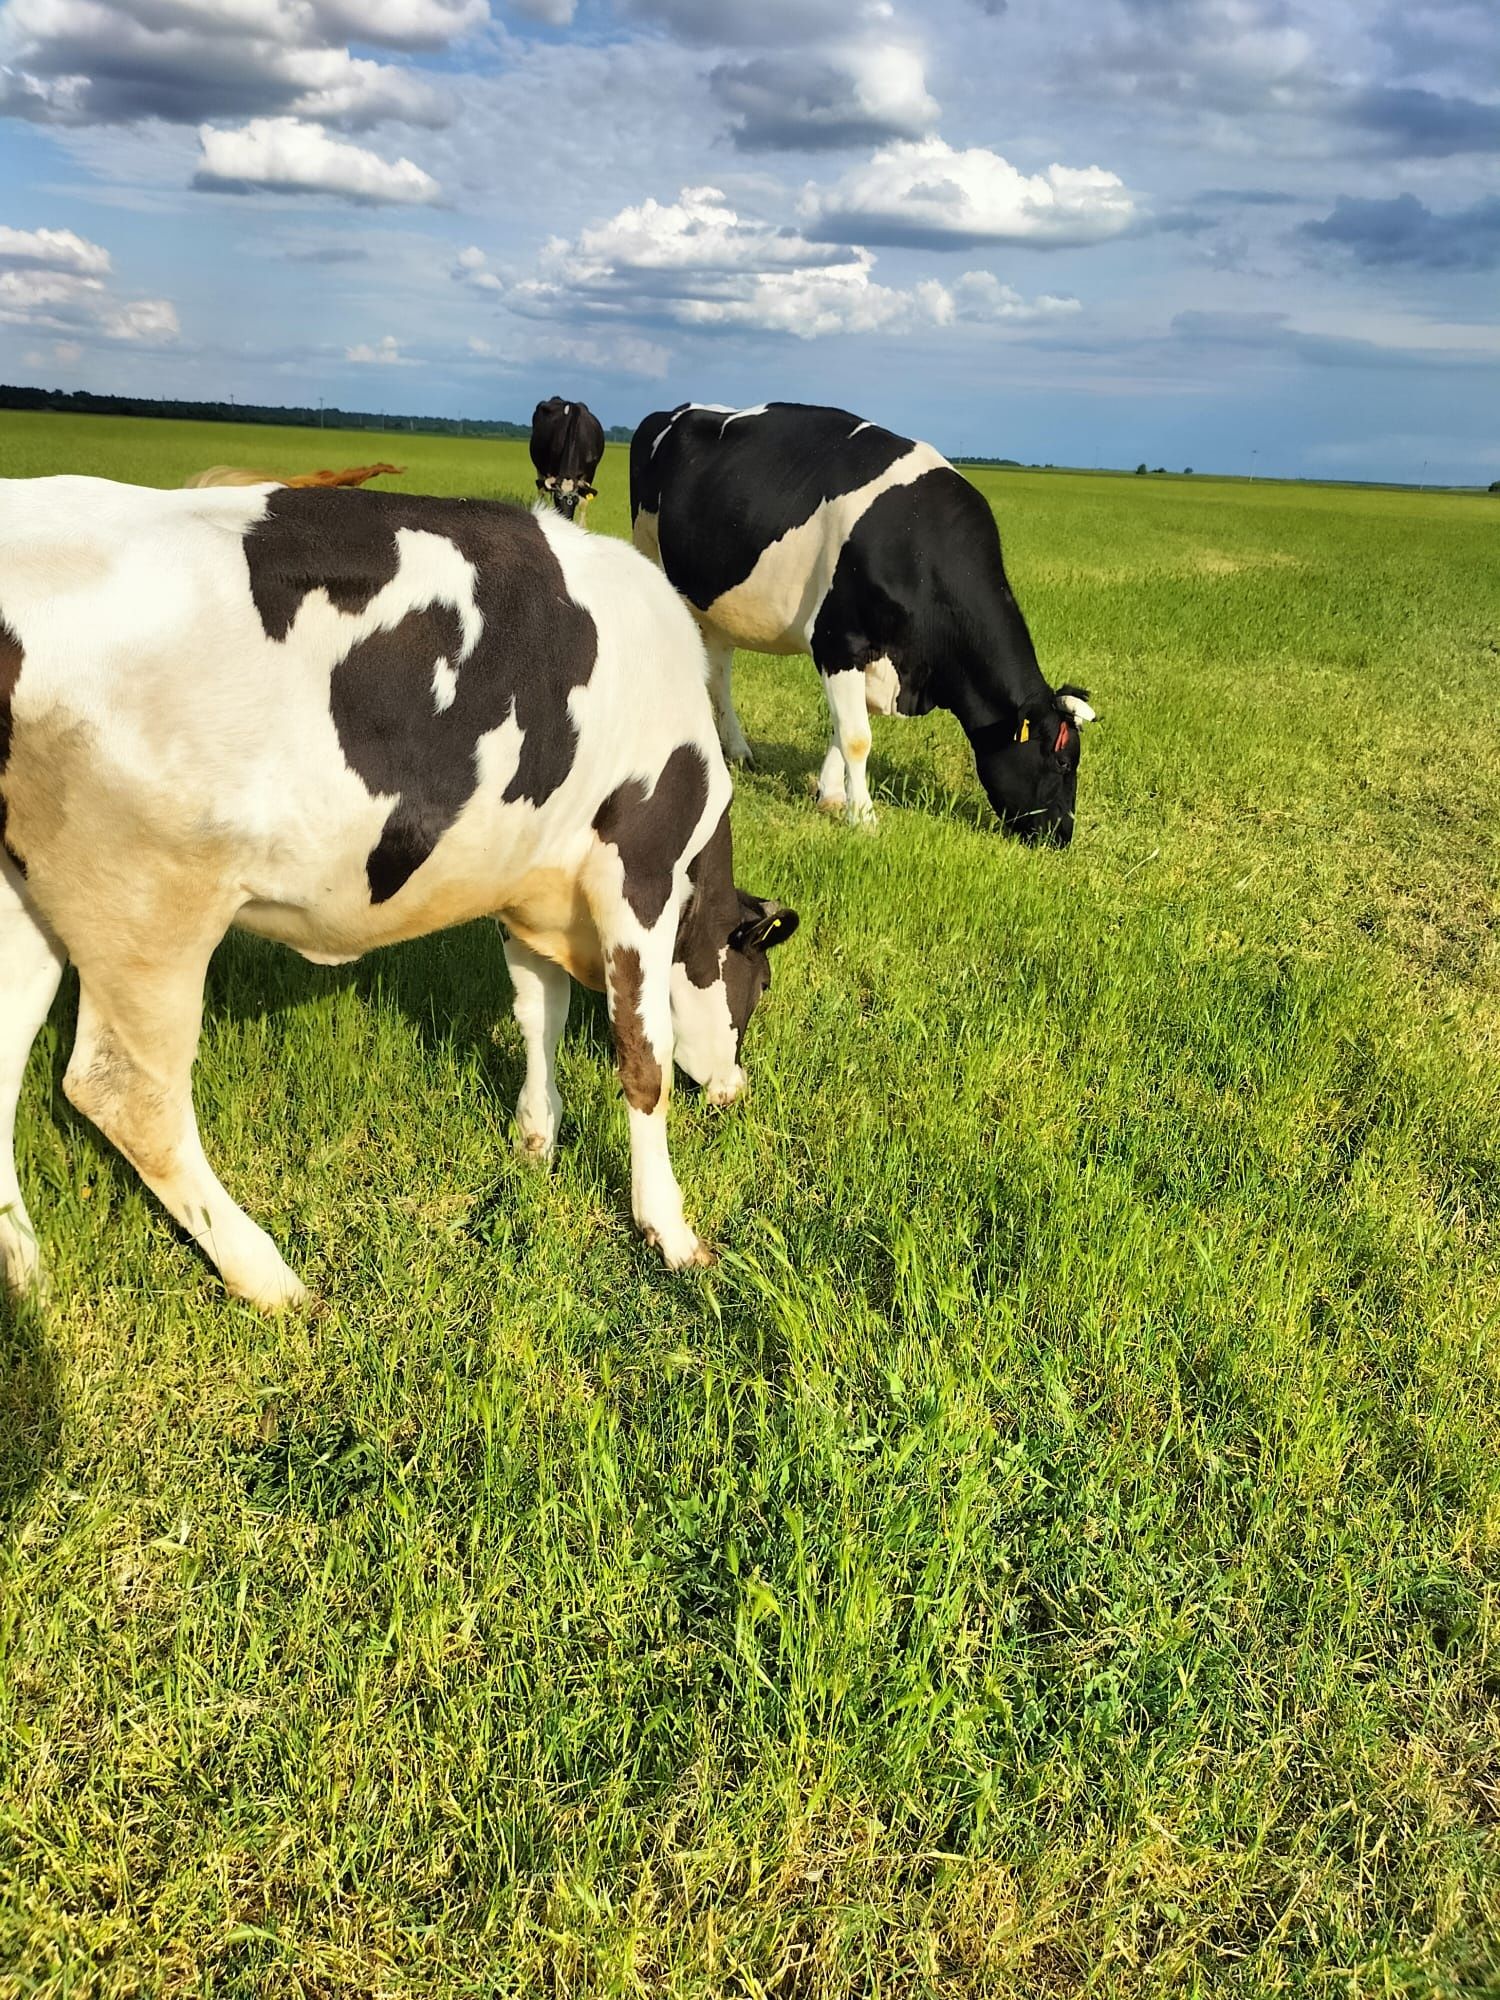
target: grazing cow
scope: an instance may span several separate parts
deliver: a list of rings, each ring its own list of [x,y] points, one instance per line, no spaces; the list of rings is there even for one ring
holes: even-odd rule
[[[538,404],[534,412],[530,448],[538,490],[548,495],[557,511],[572,520],[579,507],[597,494],[593,479],[606,444],[602,425],[585,404],[554,397]]]
[[[516,1118],[524,1151],[549,1155],[561,1114],[552,1069],[574,977],[606,993],[629,1118],[633,1216],[672,1268],[710,1260],[684,1213],[666,1142],[672,1059],[722,1104],[741,1092],[740,1040],[769,976],[767,949],[795,927],[795,914],[737,890],[732,879],[728,775],[717,743],[695,626],[663,578],[624,544],[509,505],[368,492],[142,489],[82,477],[0,482],[0,1262],[14,1287],[36,1276],[35,1246],[13,1165],[14,1115],[24,1064],[68,958],[81,978],[77,1036],[63,1086],[215,1262],[230,1290],[268,1309],[296,1300],[302,1289],[270,1240],[220,1186],[200,1147],[189,1091],[207,961],[228,927],[241,926],[326,965],[486,914],[500,918],[527,1058]]]
[[[631,509],[635,544],[656,560],[693,609],[705,636],[720,738],[730,761],[749,761],[751,752],[734,709],[730,682],[734,648],[810,655],[822,675],[833,733],[819,779],[819,804],[869,826],[875,819],[865,777],[872,714],[920,715],[938,706],[956,713],[972,745],[981,782],[1004,827],[1025,840],[1067,844],[1073,831],[1081,724],[1094,718],[1083,689],[1050,687],[1040,671],[1027,626],[1007,581],[995,518],[983,497],[933,449],[836,409],[776,402],[740,411],[690,404],[649,416],[633,434],[630,459]]]
[[[222,486],[247,486],[277,484],[297,488],[322,488],[359,486],[379,475],[401,475],[406,468],[385,462],[337,470],[324,469],[304,474],[285,477],[244,468],[217,466],[196,474],[183,483],[186,488],[193,489]]]

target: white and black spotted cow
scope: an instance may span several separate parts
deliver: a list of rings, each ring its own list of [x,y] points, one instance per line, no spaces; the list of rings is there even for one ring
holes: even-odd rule
[[[536,487],[550,498],[556,510],[571,520],[581,505],[597,495],[593,480],[605,446],[605,434],[597,417],[584,403],[553,397],[535,406],[529,449],[536,474]]]
[[[486,914],[501,919],[528,1064],[516,1116],[524,1149],[550,1154],[560,1113],[552,1066],[574,978],[606,991],[630,1123],[633,1215],[673,1268],[705,1260],[667,1156],[666,1112],[673,1058],[719,1103],[741,1091],[740,1037],[769,976],[766,949],[795,926],[793,913],[739,893],[732,881],[728,775],[716,740],[696,629],[667,583],[629,547],[513,506],[365,492],[232,489],[161,492],[77,477],[0,482],[0,1263],[14,1287],[36,1277],[36,1247],[13,1164],[14,1115],[24,1065],[68,958],[81,978],[77,1035],[64,1086],[219,1267],[231,1291],[271,1308],[302,1292],[274,1245],[222,1188],[201,1151],[190,1094],[206,964],[228,927],[251,929],[326,964]]]
[[[919,715],[939,706],[956,713],[973,747],[979,778],[1004,827],[1025,839],[1067,843],[1073,832],[1081,724],[1094,718],[1083,689],[1050,687],[1040,671],[1026,622],[1007,581],[995,518],[983,497],[933,449],[834,408],[774,403],[740,411],[690,404],[649,416],[634,434],[629,463],[635,544],[658,562],[698,616],[708,649],[711,686],[724,750],[733,762],[752,756],[731,699],[731,665],[736,646],[772,653],[810,653],[821,674],[832,719],[832,740],[819,777],[819,803],[865,825],[875,821],[865,776],[872,714]]]

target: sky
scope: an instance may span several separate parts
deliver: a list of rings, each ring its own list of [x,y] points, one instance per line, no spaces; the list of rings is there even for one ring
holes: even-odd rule
[[[742,406],[773,398],[835,403],[949,451],[1045,462],[1484,484],[1500,475],[1500,13],[1498,0],[377,0],[0,0],[0,380],[114,392],[524,419],[541,396],[583,397],[612,425],[688,399]]]

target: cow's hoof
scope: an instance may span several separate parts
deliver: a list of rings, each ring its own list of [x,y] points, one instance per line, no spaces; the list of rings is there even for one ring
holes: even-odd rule
[[[753,751],[748,742],[744,741],[738,744],[725,747],[724,752],[726,762],[732,765],[750,769],[755,768],[755,759]]]
[[[43,1302],[46,1291],[46,1280],[35,1242],[28,1236],[14,1230],[0,1248],[0,1292],[17,1304],[35,1305]]]
[[[817,801],[818,810],[832,816],[842,816],[847,808],[844,794],[828,795],[819,794]]]
[[[713,1267],[718,1260],[715,1252],[689,1229],[684,1230],[680,1237],[675,1231],[669,1238],[649,1229],[644,1232],[646,1243],[659,1250],[668,1269],[674,1271]]]
[[[872,805],[866,803],[862,805],[849,805],[846,810],[847,822],[851,827],[867,833],[875,831],[878,825],[878,818]]]
[[[740,1099],[747,1087],[747,1079],[742,1069],[736,1068],[728,1079],[705,1086],[704,1095],[707,1103],[714,1108],[726,1108]]]
[[[555,1148],[555,1141],[544,1132],[518,1128],[514,1133],[513,1144],[516,1155],[526,1163],[544,1167],[550,1165]]]
[[[305,1285],[284,1265],[279,1274],[255,1281],[231,1283],[228,1288],[232,1295],[261,1312],[275,1314],[299,1308],[307,1303],[309,1294]]]

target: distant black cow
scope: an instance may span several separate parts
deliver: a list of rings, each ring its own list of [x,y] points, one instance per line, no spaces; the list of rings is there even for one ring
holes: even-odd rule
[[[1039,668],[1026,622],[1007,582],[996,521],[985,499],[933,449],[834,408],[775,403],[741,411],[689,404],[648,417],[633,436],[630,465],[633,535],[695,610],[709,651],[710,685],[724,750],[731,760],[748,761],[751,753],[734,710],[730,678],[734,648],[811,655],[821,674],[832,718],[832,738],[819,781],[819,804],[867,826],[875,817],[865,780],[872,714],[918,715],[940,706],[956,713],[972,745],[981,782],[1004,827],[1022,838],[1067,844],[1073,832],[1081,725],[1094,718],[1083,689],[1049,687]]]
[[[605,439],[602,425],[585,404],[553,397],[535,406],[529,451],[537,474],[537,488],[549,494],[557,510],[571,520],[581,504],[596,495],[593,477],[603,453]]]

